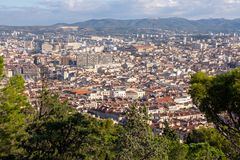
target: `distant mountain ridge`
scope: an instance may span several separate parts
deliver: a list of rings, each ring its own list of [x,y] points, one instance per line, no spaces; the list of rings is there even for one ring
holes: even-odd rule
[[[176,31],[181,31],[201,33],[218,32],[240,32],[240,19],[211,19],[190,20],[182,18],[166,18],[148,19],[146,18],[144,19],[119,20],[117,19],[94,19],[86,21],[69,24],[65,23],[59,23],[54,25],[48,26],[0,26],[0,29],[11,29],[34,30],[38,30],[42,31],[47,30],[54,30],[58,29],[63,26],[78,26],[82,29],[91,29],[91,31],[102,31],[109,32],[128,31],[132,31],[138,29],[158,29]]]
[[[128,20],[106,19],[94,19],[82,22],[73,23],[68,25],[73,25],[78,26],[82,28],[105,29],[109,29],[109,28],[113,29],[122,28],[130,29],[135,28],[144,29],[142,28],[155,29],[174,30],[178,30],[194,32],[239,32],[240,30],[240,19],[235,19],[231,20],[227,19],[210,19],[190,20],[182,18],[160,18],[156,19],[138,19]]]

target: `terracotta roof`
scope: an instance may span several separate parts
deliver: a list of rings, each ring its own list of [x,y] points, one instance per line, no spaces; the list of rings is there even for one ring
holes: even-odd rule
[[[91,93],[91,91],[87,89],[76,89],[71,91],[72,93],[80,95],[89,94]]]
[[[170,97],[159,97],[161,98],[157,98],[156,101],[159,103],[173,103],[174,102],[172,98]]]

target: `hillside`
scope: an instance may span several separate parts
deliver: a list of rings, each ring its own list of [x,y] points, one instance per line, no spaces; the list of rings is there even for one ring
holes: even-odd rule
[[[178,31],[199,32],[235,32],[240,31],[240,19],[229,20],[225,19],[209,19],[193,20],[189,20],[181,18],[160,18],[158,19],[143,19],[127,20],[105,19],[96,20],[92,20],[70,24],[71,25],[76,25],[82,28],[91,28],[100,30],[113,29],[124,29],[122,28],[129,29],[158,29],[169,30]]]

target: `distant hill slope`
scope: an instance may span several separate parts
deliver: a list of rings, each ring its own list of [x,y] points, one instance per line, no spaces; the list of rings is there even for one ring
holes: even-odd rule
[[[48,26],[23,26],[19,27],[15,26],[0,26],[0,29],[3,30],[8,29],[6,30],[12,29],[10,30],[16,29],[36,31],[50,31],[58,29],[62,26],[78,26],[81,28],[87,28],[92,30],[90,31],[104,31],[109,33],[114,32],[116,33],[120,31],[133,31],[137,29],[159,29],[177,31],[183,31],[200,33],[213,32],[240,32],[240,19],[235,19],[231,20],[227,19],[208,19],[194,20],[190,20],[182,18],[160,18],[156,19],[138,19],[128,20],[106,19],[94,19],[82,22],[72,23],[74,24],[59,23],[54,25]]]
[[[83,22],[79,22],[70,25],[76,25],[81,27],[82,28],[104,29],[111,28],[111,29],[124,28],[128,29],[137,28],[143,29],[144,28],[155,29],[174,30],[178,30],[194,32],[229,32],[240,31],[240,19],[229,20],[225,19],[209,19],[193,20],[189,20],[182,18],[161,18],[157,19],[143,19],[127,20],[105,19],[95,20],[91,20]]]

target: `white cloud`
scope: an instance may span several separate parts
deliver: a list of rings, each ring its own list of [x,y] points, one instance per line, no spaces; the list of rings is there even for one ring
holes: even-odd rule
[[[69,10],[74,11],[79,11],[83,12],[85,11],[87,12],[99,9],[102,9],[105,5],[106,7],[106,1],[102,0],[63,0],[64,7],[65,6],[67,6]]]
[[[11,21],[13,23],[17,23],[23,21],[27,23],[28,20],[30,25],[32,23],[44,24],[48,23],[50,24],[60,22],[75,22],[94,18],[98,19],[103,18],[130,19],[139,18],[174,17],[180,17],[192,19],[209,18],[240,18],[240,0],[35,0],[35,3],[31,3],[32,10],[28,8],[24,7],[6,5],[0,3],[0,9],[2,5],[0,17],[2,21],[0,22],[7,24]]]
[[[88,14],[89,16],[95,18],[104,17],[115,18],[111,16],[115,16],[117,18],[129,18],[154,17],[181,17],[197,19],[198,18],[205,18],[212,17],[210,18],[220,17],[231,18],[240,17],[240,14],[235,11],[240,10],[240,0],[44,0],[47,4],[51,4],[51,7],[54,7],[53,3],[57,6],[60,11],[69,12],[77,12],[84,15]]]
[[[224,0],[225,3],[230,4],[240,4],[240,0]]]
[[[175,7],[179,5],[179,2],[176,0],[147,0],[149,1],[143,0],[138,0],[138,6],[139,4],[142,9],[143,9],[144,13],[149,14],[153,14],[157,12],[162,9],[167,8]]]
[[[178,5],[178,1],[174,0],[148,0],[150,1],[142,0],[138,0],[138,4],[139,2],[142,6],[143,4],[143,7],[148,9],[155,8],[160,8],[169,7],[173,7]]]

